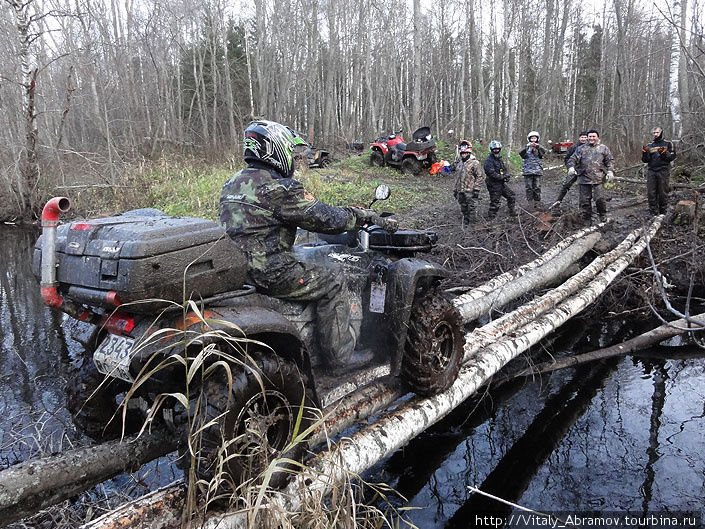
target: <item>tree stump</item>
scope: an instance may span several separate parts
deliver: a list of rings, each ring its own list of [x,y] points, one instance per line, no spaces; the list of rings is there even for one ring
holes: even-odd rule
[[[691,224],[695,218],[696,210],[696,204],[694,201],[682,200],[675,205],[673,216],[673,224],[682,225],[687,225]]]

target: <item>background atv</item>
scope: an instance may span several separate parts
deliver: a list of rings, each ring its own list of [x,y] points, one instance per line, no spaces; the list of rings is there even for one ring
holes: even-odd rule
[[[437,161],[435,152],[437,148],[435,140],[431,135],[429,127],[422,127],[413,132],[413,142],[405,143],[398,133],[385,137],[380,138],[370,146],[370,164],[374,166],[389,166],[401,168],[404,173],[409,174],[420,175],[424,170],[428,171],[433,164]]]
[[[76,424],[97,440],[136,430],[146,420],[165,423],[181,435],[185,454],[189,429],[199,434],[191,437],[198,478],[226,475],[235,485],[258,476],[274,456],[300,460],[307,446],[294,438],[321,417],[318,411],[367,381],[391,373],[402,378],[410,389],[421,395],[432,395],[447,389],[456,379],[462,358],[464,340],[460,315],[436,285],[447,273],[437,264],[415,256],[431,249],[437,238],[434,232],[402,230],[392,234],[374,226],[296,246],[297,258],[338,269],[344,276],[357,345],[375,351],[373,366],[356,372],[326,373],[315,338],[315,304],[287,302],[261,294],[245,284],[246,264],[238,249],[215,223],[202,219],[169,217],[156,210],[137,210],[116,216],[55,226],[59,211],[68,210],[68,199],[54,199],[44,208],[44,233],[35,246],[32,270],[42,277],[42,292],[46,303],[84,321],[97,324],[91,348],[87,350],[79,378],[69,389],[69,402]],[[288,474],[282,471],[273,473],[270,485],[283,486]],[[389,187],[379,186],[377,199],[389,197]],[[193,300],[184,310],[184,296]],[[126,421],[120,421],[123,405]]]

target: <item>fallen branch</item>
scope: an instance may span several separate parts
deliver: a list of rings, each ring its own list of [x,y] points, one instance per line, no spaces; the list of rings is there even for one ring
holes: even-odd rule
[[[628,354],[647,347],[655,345],[662,341],[687,332],[684,328],[689,323],[684,319],[680,319],[660,326],[627,341],[608,347],[586,353],[568,357],[559,360],[541,363],[513,374],[509,378],[547,373],[560,369],[577,366],[584,363]],[[697,319],[705,319],[705,312],[693,317]]]

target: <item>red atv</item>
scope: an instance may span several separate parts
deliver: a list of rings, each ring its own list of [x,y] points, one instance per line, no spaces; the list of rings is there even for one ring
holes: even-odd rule
[[[405,143],[403,139],[397,134],[379,138],[371,146],[370,165],[375,166],[383,166],[387,165],[401,168],[404,173],[418,175],[424,170],[428,171],[433,163],[437,161],[435,152],[437,148],[436,141],[432,136],[429,127],[422,127],[413,132],[413,142]]]

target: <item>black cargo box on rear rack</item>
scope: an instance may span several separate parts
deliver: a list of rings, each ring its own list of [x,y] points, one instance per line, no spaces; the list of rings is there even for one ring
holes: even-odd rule
[[[127,212],[117,216],[79,221],[61,225],[57,230],[57,278],[61,294],[79,303],[115,309],[107,300],[115,297],[106,295],[113,291],[121,304],[150,299],[172,301],[181,304],[185,298],[197,300],[240,288],[244,283],[247,269],[246,262],[240,250],[217,224],[207,219],[171,217],[157,210],[147,209]],[[35,245],[32,267],[36,276],[40,278],[42,243],[41,237]],[[132,312],[150,312],[164,303],[135,303],[129,306]]]

